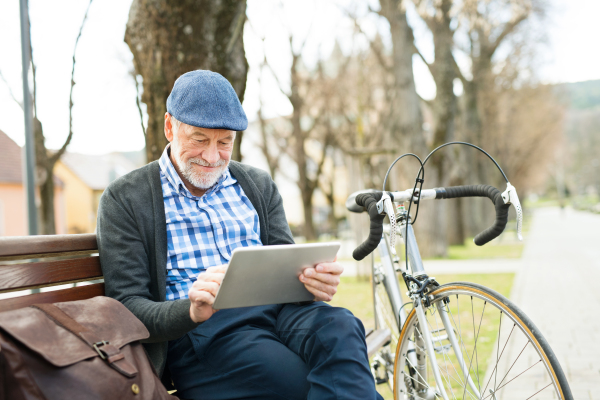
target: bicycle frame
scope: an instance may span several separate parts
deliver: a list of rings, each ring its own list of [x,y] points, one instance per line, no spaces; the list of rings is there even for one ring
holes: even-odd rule
[[[400,258],[391,256],[396,252],[391,250],[390,239],[390,229],[388,225],[377,248],[380,255],[382,270],[379,270],[372,261],[372,274],[383,284],[388,295],[397,325],[401,331],[406,320],[407,316],[403,307],[405,303],[402,297],[396,272],[401,272],[400,268],[395,268],[394,263],[400,264]],[[437,393],[427,393],[426,398],[433,396],[441,396],[444,400],[449,400],[440,374],[440,370],[436,360],[434,343],[423,308],[423,298],[421,294],[414,292],[415,287],[411,287],[411,302],[416,311],[424,346],[433,372],[437,387]],[[422,279],[427,277],[412,226],[405,221],[397,226],[397,231],[401,236],[407,248],[407,253],[411,271],[404,271],[408,276]],[[463,376],[476,396],[480,397],[479,392],[469,373],[468,368],[462,356],[459,344],[447,313],[438,302],[437,308],[449,341],[462,370]],[[422,351],[417,347],[410,343],[408,361],[412,367],[420,371],[420,380],[426,379],[426,366],[418,361],[424,357],[417,357],[417,352]],[[373,291],[375,291],[376,279],[373,279]],[[375,323],[377,328],[377,313],[375,309]],[[409,286],[417,285],[412,281]]]

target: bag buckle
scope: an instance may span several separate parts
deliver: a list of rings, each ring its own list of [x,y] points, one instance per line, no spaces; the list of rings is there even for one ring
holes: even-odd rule
[[[106,356],[99,347],[110,344],[110,342],[108,341],[98,341],[100,342],[93,343],[92,347],[94,348],[100,357],[104,360],[106,360]]]

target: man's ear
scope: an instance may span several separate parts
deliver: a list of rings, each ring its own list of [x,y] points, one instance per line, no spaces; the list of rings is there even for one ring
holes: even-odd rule
[[[168,111],[165,115],[164,131],[166,139],[170,142],[172,142],[174,133],[173,132],[173,127],[171,121],[171,117]]]

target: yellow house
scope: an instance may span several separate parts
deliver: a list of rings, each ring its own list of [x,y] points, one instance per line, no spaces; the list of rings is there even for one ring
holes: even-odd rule
[[[82,233],[91,233],[95,231],[96,227],[97,211],[100,197],[110,182],[136,168],[135,164],[120,153],[114,153],[102,155],[86,155],[74,153],[65,153],[55,167],[54,173],[63,182],[66,207],[66,220],[67,232],[71,234]]]

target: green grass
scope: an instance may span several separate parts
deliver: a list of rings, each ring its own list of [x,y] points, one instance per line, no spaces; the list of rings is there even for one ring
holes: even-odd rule
[[[473,243],[472,239],[467,239],[462,247],[458,245],[449,246],[448,251],[448,258],[457,260],[474,259],[484,259],[507,258],[515,259],[521,257],[524,247],[523,242],[509,241],[493,241],[483,246],[478,246]]]
[[[373,328],[374,324],[371,285],[369,281],[359,279],[355,277],[343,277],[331,305],[349,309],[357,317],[361,319],[367,329]],[[514,279],[514,274],[506,273],[504,274],[455,274],[435,275],[436,279],[440,284],[461,281],[477,283],[489,287],[508,298]],[[499,324],[485,319],[481,329],[480,340],[481,345],[478,345],[478,352],[481,360],[487,359],[492,353]],[[393,395],[386,385],[379,385],[377,389],[385,399],[393,399]],[[405,286],[401,282],[401,290],[403,294],[407,291]],[[485,367],[480,363],[480,370],[485,372]]]

